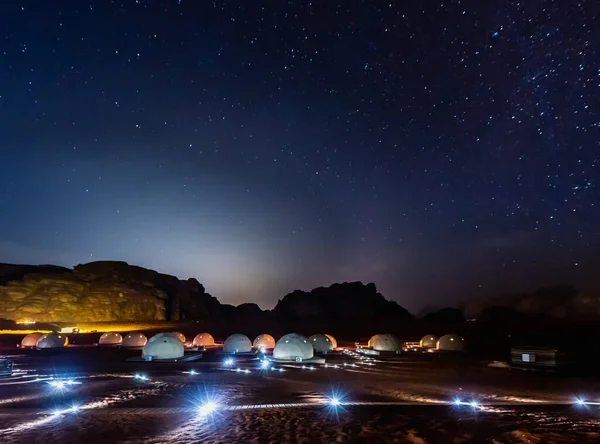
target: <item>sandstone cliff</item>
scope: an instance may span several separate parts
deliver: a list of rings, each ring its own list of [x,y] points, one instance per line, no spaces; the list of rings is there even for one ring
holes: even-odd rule
[[[121,262],[104,261],[78,265],[72,270],[66,268],[49,266],[25,266],[0,263],[0,318],[16,320],[34,320],[40,322],[60,322],[129,321],[199,319],[220,315],[220,303],[205,291],[204,287],[194,279],[181,281],[175,277]]]

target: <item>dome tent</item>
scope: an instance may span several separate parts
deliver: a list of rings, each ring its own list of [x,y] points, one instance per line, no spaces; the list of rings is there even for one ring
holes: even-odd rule
[[[438,341],[438,337],[434,335],[425,335],[420,341],[419,346],[422,348],[435,348]]]
[[[214,346],[215,343],[212,335],[208,333],[201,333],[197,335],[196,335],[193,340],[193,345],[196,346]]]
[[[228,353],[244,353],[251,352],[252,348],[252,344],[250,340],[246,335],[240,334],[233,334],[228,337],[225,341],[223,347],[223,352]]]
[[[332,344],[333,348],[333,349],[337,349],[337,340],[333,336],[329,334],[325,334],[330,340]]]
[[[29,334],[24,337],[21,342],[21,347],[24,348],[31,348],[36,347],[37,343],[37,342],[42,335],[43,337],[43,333],[39,332],[36,332]]]
[[[290,361],[301,361],[313,358],[314,354],[314,350],[313,347],[307,339],[303,336],[295,333],[285,335],[277,341],[273,353],[274,360],[275,359]]]
[[[453,334],[448,334],[441,337],[437,342],[436,349],[442,351],[463,351],[465,348],[464,339],[457,335]]]
[[[254,339],[253,343],[253,347],[258,350],[265,349],[273,349],[275,346],[275,340],[272,335],[266,334],[261,334]]]
[[[163,333],[159,333],[148,340],[142,351],[142,358],[146,359],[150,358],[153,360],[162,360],[183,358],[184,354],[184,347],[182,342],[176,337]]]
[[[112,346],[117,345],[121,345],[123,338],[120,333],[114,332],[107,332],[103,334],[102,334],[99,340],[98,344],[101,345],[108,345]]]
[[[143,347],[147,342],[147,338],[143,333],[139,332],[129,332],[123,339],[121,345],[128,348]]]
[[[368,346],[377,351],[394,352],[399,352],[401,349],[401,345],[399,340],[394,336],[390,334],[376,334],[368,341]]]
[[[186,337],[183,333],[179,332],[166,332],[162,334],[164,334],[175,338],[180,340],[183,343],[185,343],[186,339]]]
[[[314,352],[319,353],[326,353],[333,350],[333,345],[330,339],[326,335],[322,334],[315,334],[309,337],[309,343],[313,346]]]
[[[40,349],[55,348],[60,348],[68,345],[68,336],[58,333],[48,333],[40,336],[35,346]]]

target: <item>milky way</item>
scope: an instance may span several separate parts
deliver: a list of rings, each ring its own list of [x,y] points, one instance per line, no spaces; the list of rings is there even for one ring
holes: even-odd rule
[[[5,1],[0,6],[0,119],[1,177],[0,260],[5,262],[73,264],[103,259],[123,260],[183,277],[196,277],[223,302],[253,301],[268,309],[287,292],[342,281],[374,281],[383,294],[413,310],[563,282],[594,289],[600,264],[600,6],[597,1],[540,1],[282,2],[173,0],[149,1]]]

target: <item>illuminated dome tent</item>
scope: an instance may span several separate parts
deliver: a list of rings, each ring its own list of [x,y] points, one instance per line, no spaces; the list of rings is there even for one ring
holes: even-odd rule
[[[123,339],[121,335],[121,334],[114,332],[105,332],[99,339],[98,345],[114,346],[117,345],[121,345]]]
[[[193,340],[193,345],[196,346],[206,347],[207,346],[214,346],[215,343],[212,335],[208,333],[201,333],[197,335],[196,335]]]
[[[142,352],[142,358],[156,360],[169,360],[181,358],[184,356],[184,345],[178,337],[164,333],[159,333],[151,338],[144,346]]]
[[[304,336],[294,333],[285,335],[277,341],[273,353],[273,358],[275,359],[289,361],[304,361],[313,358],[314,354],[314,349],[310,342]]]
[[[448,334],[441,337],[437,342],[436,349],[442,351],[464,351],[465,347],[464,339],[457,335],[453,334]]]
[[[419,346],[422,348],[427,348],[431,349],[436,347],[438,341],[438,337],[434,335],[425,335],[420,341]]]
[[[337,347],[337,341],[333,336],[329,334],[325,334],[326,337],[328,337],[332,344],[333,349],[336,349]]]
[[[60,348],[68,345],[68,338],[66,335],[58,333],[48,333],[40,336],[35,346],[40,349],[56,348]]]
[[[368,346],[377,351],[394,352],[399,352],[401,349],[401,345],[399,340],[394,336],[390,334],[376,334],[368,341]]]
[[[130,348],[143,347],[147,342],[147,338],[143,333],[139,332],[129,332],[123,339],[121,344],[123,347]]]
[[[162,333],[164,334],[178,339],[183,343],[185,343],[186,339],[186,338],[184,334],[180,332],[165,332],[167,333]]]
[[[309,337],[309,343],[313,346],[314,352],[319,353],[326,353],[332,351],[334,347],[329,337],[323,334],[315,334]]]
[[[275,346],[275,340],[271,335],[267,334],[261,334],[254,339],[253,343],[253,347],[258,350],[265,349],[273,349]]]
[[[252,348],[252,344],[250,340],[246,335],[240,334],[233,334],[226,339],[223,346],[223,352],[226,353],[235,353],[233,354],[251,352]]]
[[[31,348],[36,347],[37,342],[39,338],[44,334],[40,332],[35,332],[30,334],[29,334],[24,337],[21,342],[21,347],[24,348]]]

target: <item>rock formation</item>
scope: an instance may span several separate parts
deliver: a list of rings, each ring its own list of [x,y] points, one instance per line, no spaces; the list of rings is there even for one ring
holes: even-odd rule
[[[405,309],[393,301],[386,300],[377,290],[375,284],[371,283],[365,285],[361,282],[334,284],[327,288],[323,287],[316,288],[309,292],[297,290],[287,295],[279,301],[273,311],[277,315],[284,318],[295,320],[304,320],[327,319],[333,321],[368,320],[391,318],[398,320],[407,320],[412,319],[412,315]]]
[[[181,281],[175,277],[121,262],[101,261],[76,266],[73,270],[61,267],[0,264],[0,318],[16,320],[34,320],[38,322],[62,322],[127,321],[197,319],[220,315],[220,304],[217,299],[206,293],[204,287],[194,279]]]
[[[257,328],[259,332],[268,327],[274,329],[291,321],[322,321],[326,327],[332,327],[339,323],[353,324],[354,320],[362,321],[364,325],[385,321],[389,323],[413,318],[408,312],[396,303],[385,299],[372,283],[365,285],[360,282],[335,284],[327,288],[317,288],[309,292],[296,291],[285,296],[272,311],[264,311],[256,304],[246,303],[235,306],[220,303],[217,299],[206,292],[204,286],[194,279],[182,280],[172,276],[118,261],[101,261],[78,265],[71,269],[46,265],[36,266],[0,264],[0,318],[16,321],[27,320],[50,323],[56,322],[140,321],[163,320],[198,320],[211,321],[212,325],[244,325],[249,329]]]
[[[555,287],[541,288],[533,293],[518,294],[493,298],[467,303],[464,309],[466,316],[470,318],[487,319],[513,319],[521,315],[537,317],[549,317],[557,319],[583,320],[600,318],[600,294],[591,294],[583,293],[568,285],[560,285]]]

